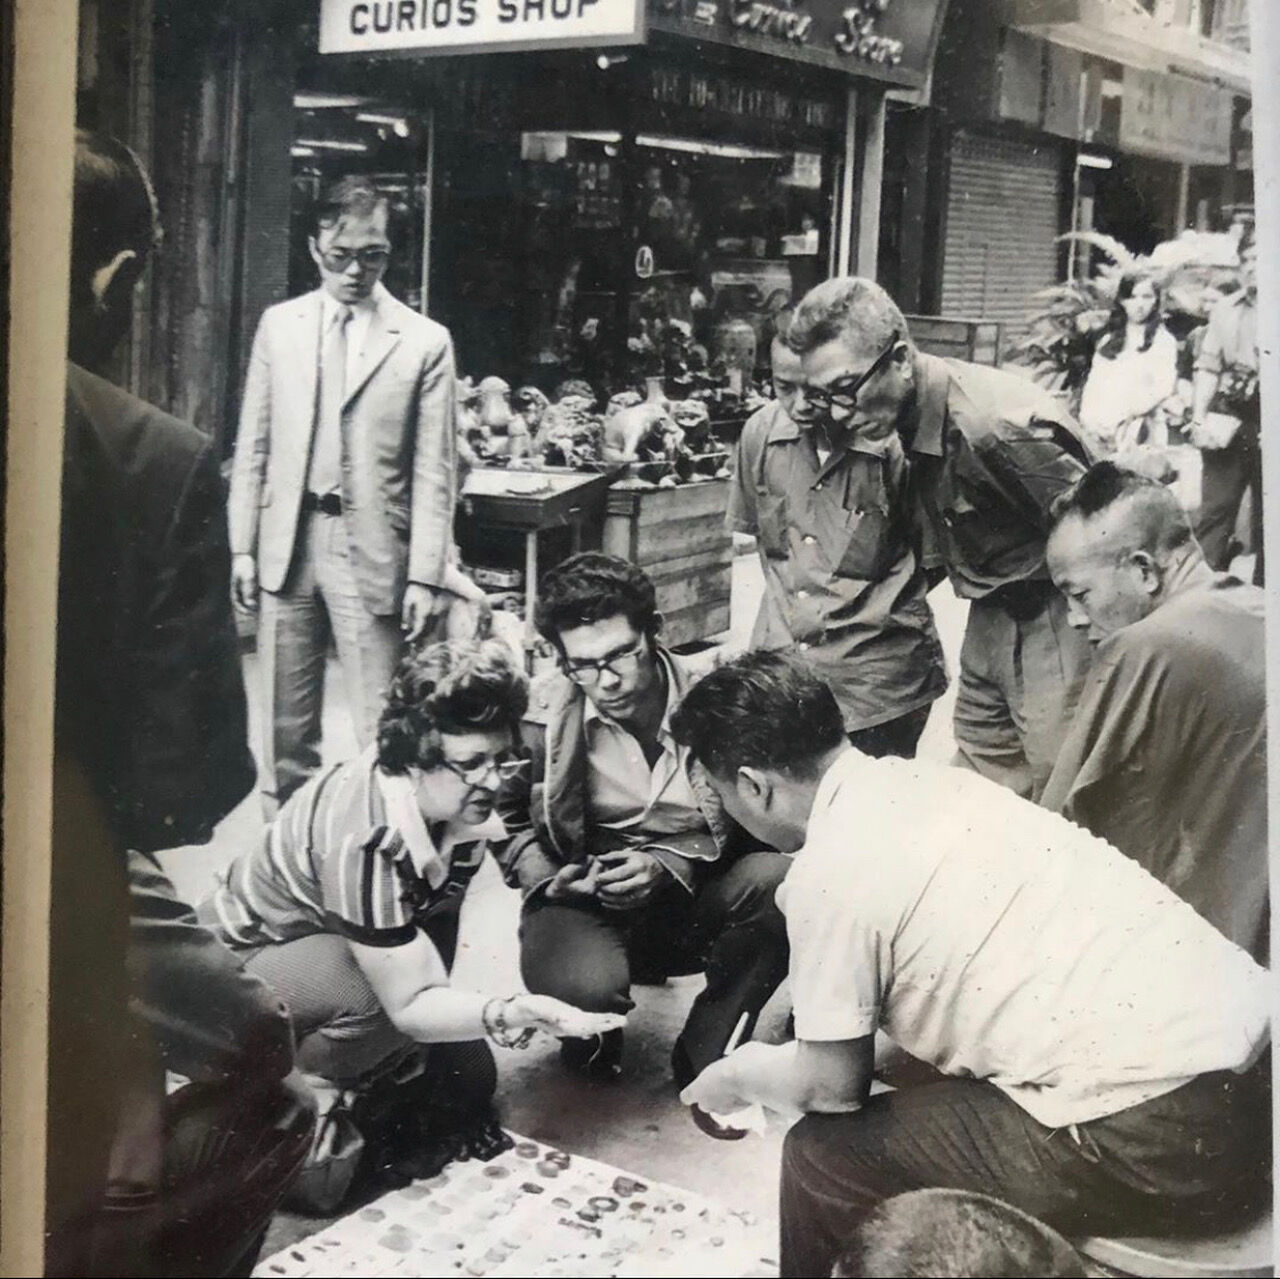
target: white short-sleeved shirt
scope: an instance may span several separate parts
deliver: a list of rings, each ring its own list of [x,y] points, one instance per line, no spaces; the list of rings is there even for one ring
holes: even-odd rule
[[[1102,1117],[1166,1093],[1204,1072],[1244,1069],[1260,1056],[1268,1036],[1269,974],[1136,863],[1059,815],[1040,809],[977,774],[918,761],[875,760],[851,751],[838,758],[820,783],[803,847],[777,897],[788,923],[797,1038],[829,1042],[866,1036],[881,1026],[900,1046],[949,1075],[989,1079],[1040,1122],[1055,1128]]]

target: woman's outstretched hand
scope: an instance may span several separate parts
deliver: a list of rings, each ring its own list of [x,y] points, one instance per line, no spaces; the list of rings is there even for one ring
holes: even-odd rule
[[[503,1020],[514,1029],[534,1028],[560,1038],[584,1038],[621,1028],[625,1022],[624,1014],[586,1012],[551,996],[528,994],[522,994],[514,997],[505,1004]]]

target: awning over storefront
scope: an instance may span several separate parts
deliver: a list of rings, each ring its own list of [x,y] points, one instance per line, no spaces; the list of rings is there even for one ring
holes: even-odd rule
[[[1251,92],[1249,51],[1207,39],[1190,29],[1162,24],[1126,0],[1004,0],[1004,21],[1008,26],[1043,39],[1143,71],[1171,73],[1209,82],[1244,96]]]

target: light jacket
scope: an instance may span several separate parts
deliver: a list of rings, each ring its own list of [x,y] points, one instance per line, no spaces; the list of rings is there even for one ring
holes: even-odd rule
[[[584,723],[586,694],[557,669],[535,681],[522,734],[532,764],[524,785],[511,789],[500,806],[511,839],[496,854],[508,884],[520,888],[526,897],[540,888],[564,866],[596,854],[635,844],[620,838],[617,832],[594,825],[589,810],[587,738]],[[728,816],[699,763],[685,759],[688,779],[706,824],[706,831],[656,836],[643,844],[686,889],[693,889],[699,869],[758,845]],[[677,699],[710,667],[704,660],[685,658],[659,649],[667,659],[675,680]]]
[[[455,375],[452,341],[446,329],[405,306],[379,285],[373,293],[374,310],[360,365],[345,396],[342,412],[342,500],[353,564],[362,599],[372,615],[387,616],[400,612],[406,581],[437,587],[442,585],[452,541],[456,462]],[[269,308],[260,320],[247,375],[231,480],[229,522],[231,553],[256,555],[261,588],[272,593],[284,589],[293,558],[316,428],[323,309],[320,289]]]

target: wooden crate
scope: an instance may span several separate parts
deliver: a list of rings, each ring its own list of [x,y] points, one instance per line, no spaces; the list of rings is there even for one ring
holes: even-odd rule
[[[723,526],[728,496],[728,480],[715,480],[668,489],[610,488],[607,498],[602,550],[640,565],[655,583],[658,606],[665,618],[664,637],[669,646],[683,645],[722,633],[729,628],[733,554],[732,537]]]
[[[919,349],[929,354],[996,366],[1002,362],[1002,322],[993,320],[912,315],[906,317],[911,337]]]

